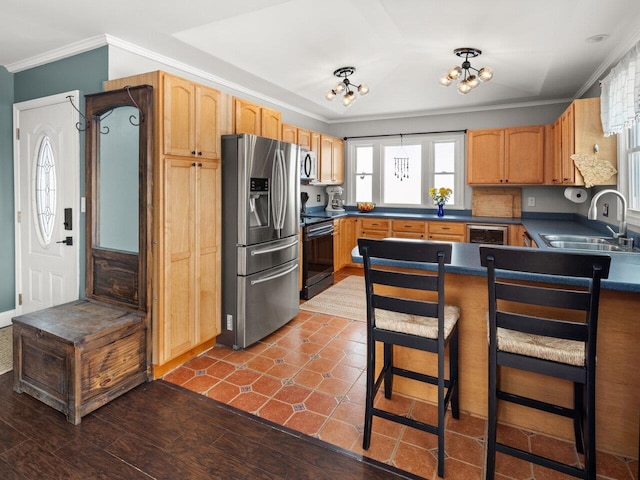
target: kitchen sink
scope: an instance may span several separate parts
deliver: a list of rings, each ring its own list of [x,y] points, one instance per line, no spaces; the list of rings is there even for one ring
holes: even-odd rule
[[[559,241],[548,241],[549,246],[557,248],[582,249],[580,250],[608,251],[625,251],[625,248],[621,246],[605,243],[593,243],[581,242]]]
[[[551,246],[556,246],[549,243],[552,242],[562,242],[598,244],[607,244],[616,241],[613,237],[585,236],[587,235],[558,234],[542,234],[540,235],[547,244]]]
[[[540,234],[540,236],[549,247],[582,250],[610,252],[628,252],[639,253],[640,249],[627,247],[618,243],[618,239],[611,237],[565,234]]]

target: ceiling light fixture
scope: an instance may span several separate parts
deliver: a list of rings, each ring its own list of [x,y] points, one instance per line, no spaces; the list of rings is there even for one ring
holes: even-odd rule
[[[493,76],[493,70],[488,67],[484,67],[479,70],[472,68],[468,58],[474,58],[482,54],[481,50],[467,47],[465,48],[458,48],[454,50],[454,54],[461,58],[464,57],[464,60],[461,66],[454,66],[445,74],[440,78],[439,83],[443,86],[449,86],[455,80],[461,78],[458,84],[457,91],[462,94],[467,94],[474,88],[479,85],[480,81],[485,82],[489,81]]]
[[[342,102],[345,107],[350,105],[356,98],[355,91],[350,89],[351,87],[355,88],[360,96],[364,96],[369,92],[369,88],[365,84],[355,85],[350,82],[348,77],[356,71],[355,67],[341,67],[333,72],[333,75],[341,79],[335,87],[327,92],[325,97],[328,101],[332,101],[337,95],[344,92]]]

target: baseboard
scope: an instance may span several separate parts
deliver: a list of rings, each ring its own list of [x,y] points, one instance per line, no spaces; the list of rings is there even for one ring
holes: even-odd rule
[[[16,316],[16,314],[15,310],[12,310],[4,312],[0,312],[0,328],[6,327],[11,325],[12,323],[12,318]]]

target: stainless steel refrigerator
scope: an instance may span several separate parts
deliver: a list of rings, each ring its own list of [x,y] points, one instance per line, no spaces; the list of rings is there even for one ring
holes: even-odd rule
[[[222,332],[217,341],[237,348],[244,348],[267,336],[295,317],[299,311],[299,201],[299,146],[253,135],[244,134],[222,136],[222,249]]]

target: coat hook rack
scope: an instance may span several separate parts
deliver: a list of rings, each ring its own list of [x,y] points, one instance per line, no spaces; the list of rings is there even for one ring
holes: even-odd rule
[[[132,96],[130,91],[131,87],[131,86],[128,85],[123,88],[126,89],[128,95],[132,102],[138,110],[140,114],[140,121],[137,123],[135,123],[136,117],[135,115],[131,115],[129,118],[130,123],[134,126],[140,126],[141,123],[144,122],[144,114]]]
[[[71,95],[66,96],[72,106],[79,114],[85,122],[86,127],[82,128],[81,126],[81,122],[80,121],[76,123],[76,129],[82,132],[86,131],[89,127],[89,122],[86,121],[86,117],[85,116],[76,106],[73,102],[73,96]]]
[[[138,109],[140,115],[140,119],[138,122],[135,114],[130,115],[129,120],[130,124],[134,126],[139,127],[144,120],[144,115],[139,106],[131,94],[131,86],[126,86],[122,89],[127,91],[126,92],[134,106]],[[80,115],[84,121],[86,126],[83,129],[80,121],[76,123],[76,128],[82,132],[86,131],[90,126],[90,122],[87,121],[85,116],[76,106],[73,101],[73,96],[68,94],[67,98],[72,106]],[[105,135],[109,133],[110,130],[108,126],[102,126],[100,133]],[[103,114],[101,117],[102,121],[113,112],[113,108]]]

